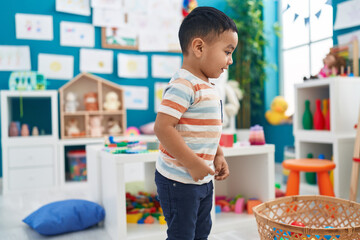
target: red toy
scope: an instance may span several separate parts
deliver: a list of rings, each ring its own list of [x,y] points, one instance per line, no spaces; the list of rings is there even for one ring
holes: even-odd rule
[[[234,138],[233,134],[221,134],[220,142],[220,146],[225,147],[233,147]]]
[[[325,120],[323,114],[321,110],[321,103],[320,99],[316,99],[316,109],[314,115],[313,121],[314,129],[319,130],[323,130],[325,126]]]

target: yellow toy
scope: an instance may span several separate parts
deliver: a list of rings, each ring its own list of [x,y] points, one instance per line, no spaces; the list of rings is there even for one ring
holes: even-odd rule
[[[285,115],[285,113],[288,107],[288,105],[284,97],[280,96],[278,96],[274,98],[271,104],[271,109],[266,112],[265,115],[266,118],[269,123],[273,125],[278,125],[288,120],[288,116]]]

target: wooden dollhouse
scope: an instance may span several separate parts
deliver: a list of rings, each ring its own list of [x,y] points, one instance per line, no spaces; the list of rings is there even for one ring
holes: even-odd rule
[[[87,73],[80,73],[73,79],[59,89],[60,97],[60,107],[61,139],[80,138],[91,138],[102,137],[110,135],[115,136],[123,136],[126,129],[126,110],[124,104],[124,90],[118,85],[97,76]]]

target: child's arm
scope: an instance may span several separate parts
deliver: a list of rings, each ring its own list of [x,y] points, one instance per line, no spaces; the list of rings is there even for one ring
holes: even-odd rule
[[[224,157],[224,154],[219,144],[215,157],[214,161],[215,171],[215,179],[218,180],[222,180],[226,179],[229,175],[230,174],[229,170],[228,165]]]
[[[191,176],[195,181],[201,180],[209,174],[213,175],[216,173],[208,166],[207,166],[203,159],[197,156],[186,144],[181,136],[175,128],[179,120],[179,119],[163,113],[159,112],[156,119],[154,129],[156,135],[164,148],[186,168]]]

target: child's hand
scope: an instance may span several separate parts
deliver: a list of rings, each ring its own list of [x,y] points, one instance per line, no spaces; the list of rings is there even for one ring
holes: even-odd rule
[[[191,176],[195,182],[196,182],[205,178],[208,174],[213,175],[216,173],[207,165],[206,164],[203,159],[199,159],[198,161],[194,162],[191,168],[188,168],[188,171]]]
[[[229,175],[230,174],[229,170],[228,165],[223,155],[216,155],[214,160],[215,172],[215,179],[218,180],[222,180],[226,179]]]

